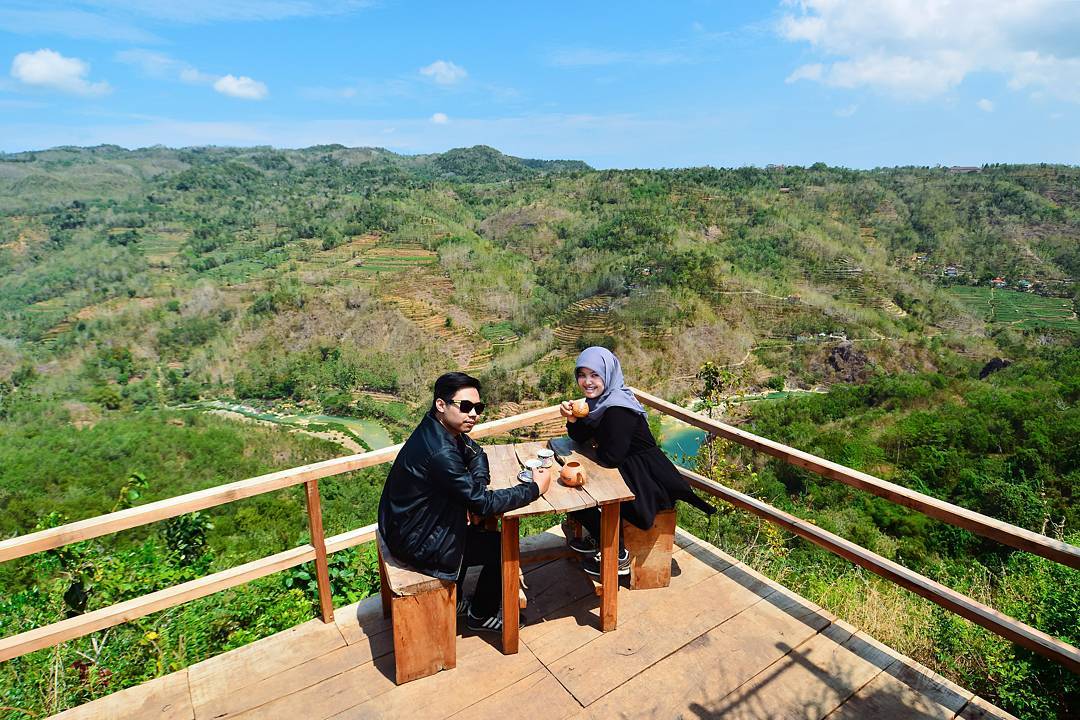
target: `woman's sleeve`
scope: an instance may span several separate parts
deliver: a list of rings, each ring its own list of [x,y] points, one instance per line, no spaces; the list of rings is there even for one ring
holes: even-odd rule
[[[594,438],[594,428],[583,421],[580,420],[576,422],[566,424],[567,433],[572,440],[584,443]]]
[[[621,464],[630,452],[631,444],[638,420],[637,413],[631,410],[617,407],[609,410],[604,414],[596,430],[597,452],[598,459],[605,465],[615,467]]]

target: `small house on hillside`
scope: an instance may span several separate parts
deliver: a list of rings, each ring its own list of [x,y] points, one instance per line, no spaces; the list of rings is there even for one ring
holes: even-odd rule
[[[999,276],[991,279],[990,283],[991,287],[999,289],[1005,288],[1007,284],[1004,278]]]
[[[1017,288],[1022,291],[1028,292],[1032,291],[1033,287],[1033,283],[1025,279],[1020,279],[1017,283]]]
[[[959,273],[958,269],[955,265],[951,265],[944,268],[944,275],[947,277],[957,277]]]

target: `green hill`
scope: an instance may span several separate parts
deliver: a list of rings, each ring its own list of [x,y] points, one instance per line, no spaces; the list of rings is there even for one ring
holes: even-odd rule
[[[0,157],[0,537],[338,454],[373,437],[403,438],[427,406],[432,378],[452,368],[479,374],[492,409],[506,412],[567,397],[577,351],[593,343],[615,348],[632,384],[683,402],[703,392],[696,375],[705,362],[723,367],[726,395],[781,388],[827,390],[809,399],[732,405],[727,419],[881,476],[1041,532],[1075,538],[1077,477],[1080,239],[1080,168],[1048,165],[988,166],[970,174],[920,166],[857,171],[827,166],[596,171],[576,160],[522,160],[483,146],[408,157],[381,149],[328,145],[296,150],[265,148],[57,148]],[[703,470],[1076,643],[1077,574],[978,542],[971,535],[728,448]],[[91,567],[99,569],[89,608],[303,543],[299,494],[285,492],[221,508],[178,524],[112,536],[41,561],[0,565],[0,585],[28,589],[0,600],[3,634],[67,613],[65,595]],[[972,630],[883,584],[873,594],[911,615],[910,625],[867,628],[1023,717],[1047,717],[1075,703],[1077,683],[1027,652]],[[294,572],[148,622],[164,639],[153,647],[135,626],[115,631],[116,655],[142,659],[116,668],[117,685],[153,676],[162,663],[178,667],[294,623],[311,609]],[[837,612],[872,625],[865,579],[794,538],[726,512],[719,521],[685,516],[681,521]],[[40,653],[0,668],[0,689],[26,707],[53,712],[91,693],[72,670],[53,695],[24,680],[50,671],[53,656]],[[328,533],[373,522],[382,475],[369,470],[324,485]],[[370,562],[356,552],[341,558],[341,598],[371,590]],[[1014,363],[981,381],[979,371],[994,357]],[[177,537],[197,543],[197,559],[175,551]]]

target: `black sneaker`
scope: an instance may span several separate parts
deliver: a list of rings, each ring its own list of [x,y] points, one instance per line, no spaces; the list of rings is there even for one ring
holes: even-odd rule
[[[600,576],[600,555],[598,552],[596,555],[583,559],[582,564],[584,570],[589,574],[598,577]],[[622,576],[629,575],[630,571],[630,558],[628,550],[624,549],[619,553],[617,575]]]
[[[595,555],[599,549],[595,539],[588,534],[581,538],[571,538],[568,543],[569,548],[574,551],[588,556]]]
[[[456,614],[458,616],[462,616],[467,613],[471,606],[471,600],[467,598],[462,598],[457,601]]]
[[[492,616],[479,618],[474,616],[469,608],[466,617],[466,625],[468,629],[477,632],[482,632],[501,633],[503,628],[503,621],[501,616],[501,612]]]

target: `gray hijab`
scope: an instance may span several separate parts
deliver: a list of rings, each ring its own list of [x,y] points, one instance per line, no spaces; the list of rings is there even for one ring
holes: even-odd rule
[[[601,396],[595,399],[587,399],[590,413],[583,419],[588,425],[597,425],[606,411],[613,407],[622,407],[640,413],[643,417],[647,417],[646,411],[633,394],[631,390],[626,387],[620,363],[616,356],[604,347],[594,346],[585,349],[578,357],[575,364],[575,371],[583,367],[594,371],[602,378],[605,388]]]

